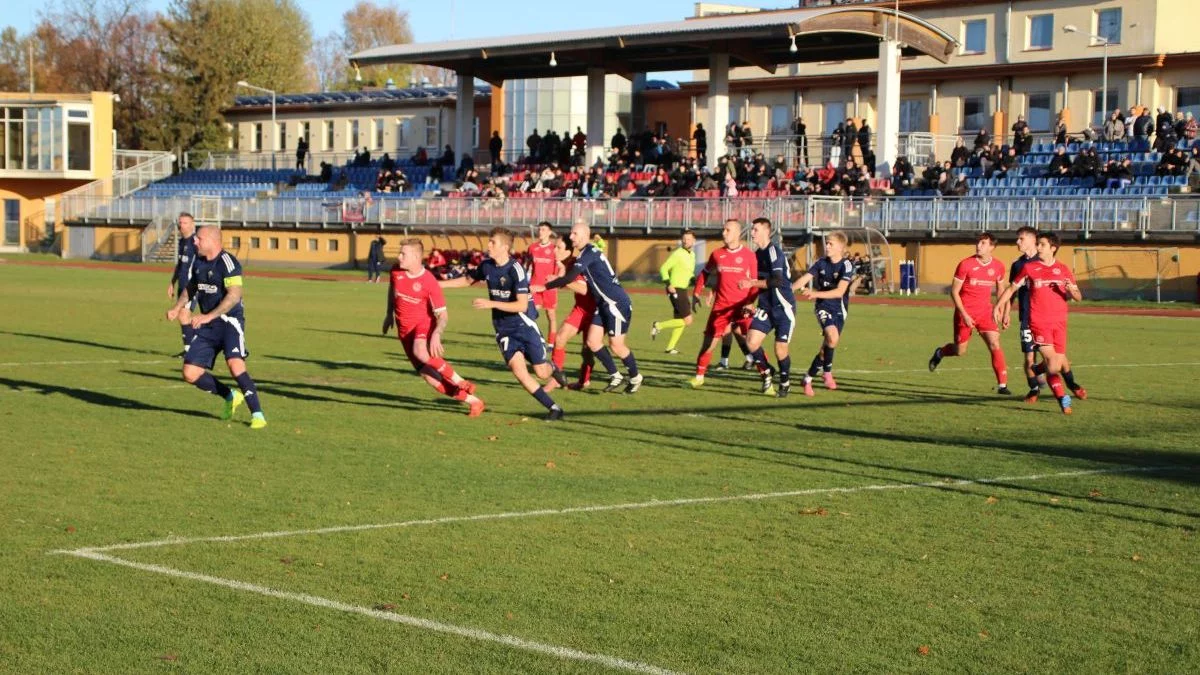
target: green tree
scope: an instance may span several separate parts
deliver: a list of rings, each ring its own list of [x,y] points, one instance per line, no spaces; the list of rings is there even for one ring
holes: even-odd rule
[[[164,86],[159,90],[155,106],[157,116],[144,128],[149,146],[182,151],[197,149],[222,150],[228,146],[229,134],[221,111],[231,105],[236,95],[254,93],[237,88],[236,83],[241,80],[282,93],[304,90],[310,87],[311,80],[306,61],[312,42],[310,22],[293,0],[173,0],[162,22],[162,54],[164,61]]]
[[[409,23],[408,12],[400,9],[392,1],[382,6],[366,0],[360,0],[355,6],[343,14],[343,50],[347,55],[368,49],[412,42],[412,33]],[[345,86],[349,88],[360,88],[364,86],[383,87],[390,78],[397,87],[407,87],[412,67],[406,64],[396,64],[384,66],[361,67],[362,82],[356,81],[356,74],[347,62]]]

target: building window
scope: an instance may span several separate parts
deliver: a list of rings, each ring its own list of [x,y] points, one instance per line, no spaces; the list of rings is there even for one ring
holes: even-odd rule
[[[1102,127],[1109,114],[1119,106],[1118,97],[1118,91],[1115,89],[1109,89],[1106,95],[1102,95],[1101,91],[1097,90],[1092,92],[1093,108],[1092,125],[1098,127]]]
[[[337,239],[328,239],[327,242],[327,250],[331,252],[336,252],[339,248],[339,243]]]
[[[310,128],[310,122],[303,122],[301,126],[302,133],[302,137],[305,141],[311,145]]]
[[[68,170],[77,171],[92,171],[91,146],[91,122],[78,122],[68,119],[67,134],[67,156]],[[2,155],[4,151],[0,150],[0,165],[2,165]],[[2,134],[0,134],[0,145],[2,145]]]
[[[1028,21],[1027,34],[1028,38],[1027,49],[1035,50],[1040,49],[1051,49],[1053,45],[1053,33],[1054,23],[1052,14],[1042,14],[1029,17]]]
[[[259,237],[250,237],[250,249],[259,249],[261,246],[261,241]]]
[[[272,237],[268,239],[268,246],[269,250],[279,250],[279,239],[276,237]]]
[[[373,119],[374,137],[374,148],[381,150],[384,148],[384,121],[381,119]]]
[[[773,105],[770,109],[770,134],[775,135],[789,135],[791,131],[792,115],[792,106],[788,105]]]
[[[473,117],[472,144],[472,148],[478,148],[480,144],[479,142],[480,126],[480,121],[479,117]]]
[[[293,251],[298,250],[298,239],[294,238],[288,238],[288,250]]]
[[[963,42],[962,54],[983,54],[986,50],[986,29],[987,23],[985,19],[978,19],[963,22],[962,33],[962,44]]]
[[[831,135],[838,125],[844,121],[846,117],[846,103],[842,102],[831,102],[824,104],[824,134],[827,136]]]
[[[1122,8],[1099,9],[1095,13],[1095,34],[1106,39],[1111,44],[1117,44],[1121,42],[1122,17]]]
[[[926,111],[926,101],[922,99],[902,99],[900,107],[899,133],[929,132],[929,117]]]
[[[231,236],[231,247],[235,252],[241,248],[241,236]]]
[[[407,120],[399,119],[396,124],[396,147],[398,150],[407,148],[405,128],[407,124]]]
[[[351,120],[349,123],[349,144],[348,149],[357,150],[360,144],[359,125],[359,120]]]
[[[252,146],[252,152],[262,152],[262,133],[263,135],[262,123],[254,123],[254,134]]]
[[[287,150],[287,127],[286,122],[283,122],[278,124],[278,135],[279,141],[278,150]]]
[[[308,241],[308,251],[314,252],[318,250],[318,240],[315,238],[310,238],[306,241]]]
[[[324,123],[325,129],[325,139],[323,150],[328,151],[333,151],[335,148],[334,136],[335,138],[335,127],[333,121],[327,121]]]
[[[425,146],[436,149],[438,146],[438,138],[437,119],[433,117],[425,117]]]
[[[963,114],[961,132],[977,132],[987,126],[987,112],[986,97],[980,96],[963,97]]]
[[[1049,93],[1030,93],[1028,97],[1028,103],[1026,117],[1026,121],[1031,131],[1036,132],[1046,132],[1051,130],[1052,113],[1051,109],[1053,96]]]
[[[1179,87],[1176,92],[1176,111],[1186,113],[1191,112],[1194,117],[1200,118],[1200,87]]]

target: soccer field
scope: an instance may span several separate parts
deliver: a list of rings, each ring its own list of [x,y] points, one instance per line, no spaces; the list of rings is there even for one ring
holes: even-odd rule
[[[1090,394],[1065,418],[1050,397],[1033,406],[996,395],[986,350],[977,338],[968,354],[927,372],[930,351],[950,338],[950,309],[855,305],[836,359],[840,390],[768,400],[749,372],[712,373],[702,391],[687,389],[702,322],[689,329],[675,357],[649,338],[649,321],[670,317],[665,298],[636,294],[632,340],[647,380],[638,395],[554,392],[568,417],[553,425],[501,364],[487,313],[469,308],[478,290],[451,292],[447,359],[478,386],[489,410],[476,420],[414,376],[396,339],[379,335],[386,286],[252,277],[246,280],[247,341],[269,428],[251,432],[245,411],[231,424],[217,420],[221,402],[183,383],[178,373],[179,330],[164,320],[166,276],[134,271],[0,265],[0,511],[5,525],[0,536],[0,672],[608,672],[762,673],[852,671],[1195,672],[1200,669],[1200,449],[1200,398],[1200,320],[1079,314],[1072,317],[1070,350],[1076,375]],[[792,346],[797,372],[806,366],[820,339],[806,306]],[[1003,335],[1015,392],[1024,391],[1015,331]]]

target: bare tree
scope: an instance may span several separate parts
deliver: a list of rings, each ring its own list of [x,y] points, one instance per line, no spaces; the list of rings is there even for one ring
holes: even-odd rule
[[[320,91],[330,91],[338,88],[346,81],[347,65],[347,57],[343,46],[344,42],[343,36],[334,32],[314,41],[309,58],[309,64],[313,79]]]

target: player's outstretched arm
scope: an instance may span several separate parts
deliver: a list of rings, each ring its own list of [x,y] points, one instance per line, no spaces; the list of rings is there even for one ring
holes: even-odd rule
[[[438,283],[441,288],[458,288],[467,287],[474,283],[474,280],[465,275],[463,276],[451,279],[440,280]]]
[[[807,287],[811,282],[813,277],[811,273],[806,272],[797,279],[792,285],[792,290],[799,290],[804,287]]]
[[[844,297],[850,284],[850,280],[842,279],[836,288],[825,291],[814,291],[807,289],[803,292],[804,297],[815,300],[826,299],[839,299]]]

